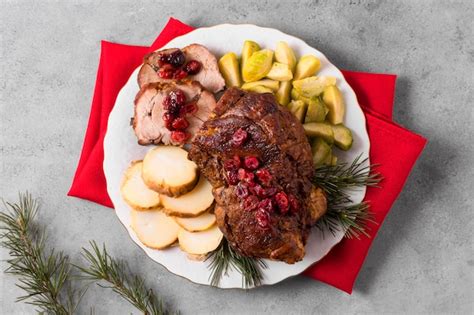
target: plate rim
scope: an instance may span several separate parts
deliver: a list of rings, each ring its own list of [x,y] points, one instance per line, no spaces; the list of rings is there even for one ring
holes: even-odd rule
[[[305,41],[293,35],[283,32],[278,29],[266,27],[262,27],[255,24],[246,23],[240,24],[223,23],[210,26],[197,28],[185,34],[175,37],[162,47],[154,51],[156,51],[167,48],[176,40],[184,36],[188,36],[195,32],[204,31],[215,28],[230,27],[246,27],[255,28],[264,31],[269,31],[277,33],[285,37],[290,37],[295,41],[300,42],[299,45],[306,46],[318,52],[338,73],[344,80],[348,88],[347,91],[355,101],[362,117],[363,130],[365,131],[363,135],[366,139],[367,152],[361,152],[362,155],[366,155],[367,159],[367,165],[370,166],[370,149],[371,145],[366,122],[366,118],[355,92],[346,79],[341,70],[337,67],[319,50],[310,45]],[[131,80],[135,78],[141,65],[139,65],[131,74],[129,78],[121,88],[115,100],[114,105],[107,120],[107,129],[104,138],[103,146],[104,150],[104,158],[102,166],[106,180],[107,191],[109,194],[109,183],[107,180],[108,171],[106,165],[107,155],[106,146],[107,141],[111,136],[108,126],[111,114],[114,110],[115,106],[120,95]],[[211,286],[208,282],[208,284],[195,281],[182,274],[179,274],[169,269],[165,264],[154,259],[143,247],[143,246],[132,232],[132,229],[126,226],[125,222],[123,222],[116,212],[115,212],[121,224],[127,231],[135,245],[142,249],[149,258],[156,263],[164,267],[168,272],[185,279],[195,284]],[[298,276],[321,260],[329,254],[333,248],[343,240],[343,235],[336,243],[332,245],[320,259],[310,264],[302,271],[268,283],[263,283],[259,285],[248,288],[233,286],[226,287],[216,286],[220,289],[239,289],[246,290],[259,287],[272,285],[293,277]],[[362,199],[365,198],[367,187],[362,188]],[[112,205],[114,203],[111,197]]]

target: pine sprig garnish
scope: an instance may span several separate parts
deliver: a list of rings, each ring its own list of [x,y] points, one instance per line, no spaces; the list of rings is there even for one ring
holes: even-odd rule
[[[211,271],[210,277],[212,286],[218,286],[223,276],[228,274],[229,268],[234,268],[242,274],[242,284],[243,288],[251,288],[255,286],[259,286],[263,280],[262,269],[268,268],[263,260],[243,256],[238,253],[229,245],[227,240],[224,238],[218,248],[208,254],[206,261],[210,260],[209,267]]]
[[[105,286],[98,284],[102,287],[111,289],[129,302],[146,315],[154,315],[171,314],[165,308],[161,300],[159,300],[151,289],[147,289],[144,283],[144,280],[137,276],[128,277],[129,269],[123,261],[117,260],[110,256],[103,245],[101,250],[98,245],[93,241],[89,242],[93,250],[83,249],[82,257],[89,263],[87,267],[76,266],[83,274],[82,278],[87,280],[98,281],[103,281],[109,284]]]
[[[26,295],[19,297],[16,301],[23,301],[38,307],[38,311],[53,314],[72,314],[77,304],[74,298],[77,294],[70,288],[71,270],[68,256],[61,252],[49,251],[45,250],[45,233],[34,225],[34,220],[37,214],[38,202],[32,198],[29,193],[19,195],[19,203],[4,203],[6,212],[0,212],[1,244],[8,249],[12,258],[7,260],[9,266],[4,272],[19,276],[19,287],[25,291]]]
[[[328,202],[328,206],[326,214],[317,222],[317,227],[324,231],[325,228],[334,234],[341,229],[345,231],[345,237],[359,239],[361,234],[368,237],[367,226],[369,222],[375,223],[369,205],[365,202],[354,205],[348,193],[352,190],[363,187],[378,187],[378,184],[382,179],[381,175],[373,171],[376,165],[368,165],[367,159],[363,159],[359,156],[351,163],[343,163],[333,166],[324,166],[317,169],[314,179],[314,183],[325,191]]]

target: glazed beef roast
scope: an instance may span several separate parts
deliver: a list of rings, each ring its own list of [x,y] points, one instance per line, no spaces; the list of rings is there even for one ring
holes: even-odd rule
[[[215,212],[218,224],[231,246],[245,256],[278,260],[293,263],[301,260],[305,254],[305,244],[311,227],[326,211],[326,198],[320,189],[313,186],[311,180],[314,171],[310,147],[301,124],[287,109],[279,106],[272,94],[260,94],[248,92],[233,88],[226,91],[217,104],[210,119],[202,125],[192,144],[189,156],[199,167],[202,173],[211,182],[216,202]]]

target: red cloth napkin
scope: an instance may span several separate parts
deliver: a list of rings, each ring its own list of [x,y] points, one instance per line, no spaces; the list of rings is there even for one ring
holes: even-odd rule
[[[327,256],[304,273],[309,276],[351,293],[354,283],[372,242],[385,217],[402,189],[411,170],[426,143],[426,139],[392,122],[392,114],[396,75],[377,74],[343,71],[344,76],[355,92],[366,116],[368,133],[371,143],[370,155],[371,163],[379,164],[378,170],[383,176],[382,188],[368,188],[365,200],[370,203],[377,224],[370,225],[370,238],[352,239],[345,239],[332,249]],[[114,105],[117,94],[126,82],[133,70],[141,64],[143,55],[148,52],[158,49],[174,38],[192,31],[193,28],[175,19],[171,18],[151,47],[132,46],[102,42],[101,53],[90,117],[81,155],[71,188],[68,195],[86,199],[113,208],[113,205],[107,193],[105,177],[103,171],[103,142],[107,126],[108,116]]]

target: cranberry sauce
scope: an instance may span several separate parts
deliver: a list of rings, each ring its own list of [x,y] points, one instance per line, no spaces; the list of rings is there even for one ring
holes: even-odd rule
[[[196,60],[191,60],[185,63],[185,57],[184,53],[180,49],[176,49],[170,53],[160,53],[158,58],[159,62],[159,68],[157,73],[160,78],[167,79],[176,79],[178,80],[186,78],[189,75],[194,75],[200,72],[202,66],[200,62]]]
[[[164,99],[162,104],[164,111],[162,118],[167,129],[171,131],[171,137],[174,142],[183,143],[190,138],[190,134],[186,130],[189,126],[189,122],[184,116],[197,111],[197,106],[195,102],[187,102],[187,98],[183,91],[179,89],[175,89],[168,94]]]

